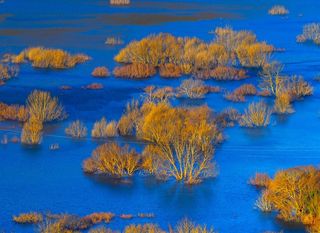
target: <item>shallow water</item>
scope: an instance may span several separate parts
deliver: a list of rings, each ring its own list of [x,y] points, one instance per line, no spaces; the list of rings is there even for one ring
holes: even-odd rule
[[[38,70],[23,64],[19,77],[0,87],[0,101],[11,103],[23,103],[28,94],[35,88],[48,90],[60,98],[70,117],[65,121],[45,126],[45,136],[42,144],[38,149],[24,147],[17,144],[0,145],[0,230],[7,232],[32,232],[33,228],[14,224],[11,220],[11,215],[29,211],[50,211],[56,213],[65,212],[83,215],[93,212],[108,211],[118,213],[155,213],[156,219],[115,220],[109,226],[118,229],[130,222],[153,221],[165,228],[172,225],[185,216],[197,222],[213,226],[219,232],[241,232],[254,233],[266,231],[305,232],[301,226],[291,226],[275,220],[274,215],[264,214],[253,208],[259,191],[247,184],[247,180],[257,171],[272,174],[278,170],[300,165],[318,165],[320,160],[319,131],[320,127],[319,110],[319,83],[312,80],[320,71],[320,48],[314,45],[296,44],[295,37],[301,32],[303,24],[320,21],[320,16],[317,11],[320,7],[320,2],[316,0],[299,1],[213,0],[134,1],[130,7],[111,7],[104,0],[29,0],[8,0],[0,5],[0,53],[12,52],[16,53],[25,47],[39,45],[66,49],[72,52],[82,52],[92,56],[92,60],[71,70],[57,71]],[[126,103],[134,97],[138,99],[144,87],[151,84],[161,86],[167,85],[178,86],[181,80],[168,80],[157,77],[142,81],[134,81],[111,78],[100,80],[93,79],[90,74],[93,68],[99,65],[106,65],[111,70],[115,65],[113,57],[123,46],[108,46],[103,43],[108,36],[120,36],[126,43],[133,39],[139,39],[151,33],[168,32],[178,36],[197,36],[209,42],[213,37],[208,32],[216,27],[229,25],[236,29],[246,29],[254,31],[260,39],[287,50],[283,53],[276,53],[273,58],[285,64],[285,71],[289,74],[301,74],[316,87],[314,95],[294,104],[295,113],[287,117],[273,117],[271,126],[265,129],[245,129],[237,127],[227,129],[225,133],[227,139],[216,151],[215,159],[219,168],[219,176],[192,187],[173,182],[160,182],[148,177],[135,176],[127,183],[120,183],[113,180],[88,177],[81,171],[81,163],[101,141],[84,140],[78,141],[64,137],[64,129],[71,120],[82,119],[91,128],[94,121],[104,116],[109,120],[118,119],[124,110]],[[231,105],[243,110],[247,103],[233,104],[224,100],[221,94],[209,94],[204,101],[192,102],[180,100],[176,104],[200,104],[206,102],[212,109],[219,110]],[[265,12],[276,3],[282,3],[289,8],[290,14],[285,17],[271,17]],[[0,135],[19,135],[20,125],[0,121]],[[253,77],[244,81],[219,83],[211,80],[207,83],[222,86],[230,90],[243,83],[258,83],[257,78]],[[82,90],[82,86],[98,81],[104,85],[103,90]],[[144,143],[122,138],[116,140],[135,146],[140,151]],[[60,143],[60,151],[51,151],[48,147],[54,143]],[[62,85],[71,85],[73,90],[63,91],[58,88]]]

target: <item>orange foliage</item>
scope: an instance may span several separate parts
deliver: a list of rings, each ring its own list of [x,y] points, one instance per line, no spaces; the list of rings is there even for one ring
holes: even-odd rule
[[[0,120],[9,120],[25,122],[27,120],[29,113],[28,115],[28,111],[26,107],[22,105],[9,105],[2,103],[0,103]]]
[[[17,223],[24,224],[33,224],[41,222],[43,219],[43,218],[42,214],[34,212],[29,212],[31,213],[22,213],[17,216],[13,216],[13,221]]]
[[[156,70],[153,66],[144,64],[131,64],[129,65],[125,65],[120,67],[116,67],[113,72],[116,78],[117,77],[133,79],[139,79],[148,78],[153,76],[156,74]]]
[[[161,77],[170,78],[177,78],[181,76],[181,69],[180,67],[176,65],[171,63],[167,63],[167,64],[160,65],[159,72]]]
[[[102,66],[100,67],[96,67],[92,72],[92,76],[97,77],[106,77],[110,76],[110,73],[108,69],[106,68],[108,67]]]
[[[250,178],[249,183],[252,185],[262,187],[268,187],[269,183],[270,185],[271,179],[267,174],[263,173],[256,173],[254,177]]]
[[[244,84],[236,89],[231,93],[229,93],[224,97],[228,100],[238,102],[244,102],[245,100],[245,96],[252,95],[256,95],[257,93],[256,87],[254,85],[250,84]]]
[[[241,80],[247,78],[247,75],[245,70],[241,69],[237,69],[232,67],[223,66],[219,66],[209,72],[207,77],[204,78],[210,78],[210,77],[216,80]]]

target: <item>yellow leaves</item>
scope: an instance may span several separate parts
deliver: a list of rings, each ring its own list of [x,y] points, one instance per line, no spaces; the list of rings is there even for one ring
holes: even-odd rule
[[[42,122],[35,118],[31,117],[24,125],[22,130],[21,137],[21,142],[25,144],[34,145],[40,144],[42,139],[42,132],[43,126]]]
[[[272,112],[264,102],[258,102],[256,103],[251,103],[247,109],[246,109],[244,114],[242,115],[240,121],[239,119],[239,123],[241,126],[248,127],[264,127],[270,124],[270,117]]]

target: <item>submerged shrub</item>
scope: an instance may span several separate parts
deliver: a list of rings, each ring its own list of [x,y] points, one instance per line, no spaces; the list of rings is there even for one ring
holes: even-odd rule
[[[268,187],[269,183],[270,184],[271,179],[268,174],[262,173],[256,173],[255,176],[250,178],[249,183],[252,185],[260,187]]]
[[[183,219],[180,223],[179,222],[175,230],[175,233],[214,233],[214,232],[213,228],[207,228],[207,226],[196,225],[196,224],[191,221],[187,219]]]
[[[273,206],[272,203],[269,199],[268,194],[269,196],[269,192],[266,190],[265,190],[256,202],[255,205],[260,211],[265,212],[271,212],[273,210]]]
[[[277,172],[274,178],[270,183],[262,194],[261,198],[268,202],[272,206],[272,210],[274,210],[278,213],[277,217],[285,221],[300,223],[304,224],[309,232],[315,233],[319,231],[320,209],[320,173],[319,169],[311,166],[306,167],[298,167]]]
[[[149,223],[142,225],[139,224],[139,225],[132,224],[126,227],[125,226],[124,233],[165,233],[165,231],[161,230],[158,225],[152,224],[147,224]]]
[[[286,92],[279,92],[281,93],[277,93],[277,94],[274,105],[274,111],[277,113],[282,114],[291,113],[294,111],[292,107],[291,102],[292,98],[290,93]]]
[[[123,40],[118,37],[108,37],[105,42],[106,45],[120,45],[124,43]]]
[[[146,86],[148,87],[144,88],[144,92],[145,102],[161,103],[166,103],[168,102],[170,98],[174,96],[174,91],[172,87],[167,87],[157,88],[154,86]]]
[[[77,120],[75,121],[70,123],[68,127],[65,129],[65,133],[70,136],[76,138],[82,138],[87,136],[87,128],[84,123],[79,120]]]
[[[207,94],[209,90],[208,89],[204,84],[204,82],[200,80],[188,79],[186,81],[185,79],[177,89],[177,95],[180,96],[185,96],[191,98],[203,98],[205,94]]]
[[[276,5],[274,6],[267,12],[271,15],[285,15],[289,14],[289,13],[288,9],[285,8],[285,6],[280,5]]]
[[[18,76],[19,71],[18,67],[14,66],[4,65],[0,63],[0,81],[4,81],[3,82],[10,79]]]
[[[114,121],[109,122],[111,123],[107,123],[106,119],[103,117],[100,121],[96,121],[94,124],[91,134],[92,137],[97,138],[112,137],[117,136],[117,123]]]
[[[240,125],[244,127],[266,127],[270,122],[270,117],[272,112],[267,105],[263,102],[257,102],[259,103],[252,102],[249,106],[245,111],[245,112],[241,117],[239,121]]]
[[[156,74],[156,70],[153,66],[145,64],[128,64],[130,65],[125,65],[120,67],[116,67],[113,72],[114,76],[117,77],[133,79],[139,79],[148,78],[153,76]]]
[[[132,102],[127,104],[126,112],[122,115],[118,123],[118,128],[120,135],[125,136],[130,136],[134,134],[135,132],[135,128],[140,117],[141,112],[140,114],[139,106],[137,101],[132,101]]]
[[[66,116],[66,114],[63,107],[59,102],[57,98],[50,96],[52,95],[48,92],[35,90],[28,96],[27,103],[27,107],[30,117],[40,122],[49,122],[51,121],[64,119]]]
[[[210,77],[216,80],[241,80],[247,78],[247,75],[245,70],[241,69],[237,69],[232,67],[223,66],[219,66],[215,68],[208,73],[208,77],[206,78],[210,78]]]
[[[24,144],[33,145],[37,145],[41,143],[42,137],[42,132],[43,126],[42,122],[32,117],[25,123],[24,124],[21,135],[21,142]]]
[[[18,55],[14,58],[13,62],[18,63],[24,62],[26,60],[30,61],[33,67],[40,68],[49,68],[62,69],[71,68],[78,64],[83,63],[90,59],[87,55],[81,54],[70,55],[69,53],[60,49],[52,49],[40,47],[33,47],[23,51]]]
[[[140,158],[138,154],[127,146],[121,147],[115,143],[109,144],[104,144],[95,149],[92,154],[90,158],[86,159],[83,163],[83,168],[84,172],[94,174],[102,174],[119,177],[127,176],[131,176],[138,168]]]
[[[219,126],[224,127],[230,126],[234,126],[235,123],[238,122],[238,121],[241,116],[241,115],[238,111],[238,110],[234,108],[229,107],[225,109],[215,117],[215,121]]]
[[[90,84],[89,84],[83,87],[84,89],[93,90],[99,90],[104,88],[104,86],[100,83],[92,83]]]
[[[297,36],[297,42],[301,43],[310,41],[316,44],[320,44],[320,23],[312,23],[304,25],[303,29],[303,33]]]
[[[302,97],[309,96],[313,94],[313,87],[300,76],[293,76],[287,79],[287,90],[293,99],[299,99]]]
[[[4,103],[0,103],[0,121],[3,120],[8,120],[24,122],[28,119],[29,114],[27,109],[25,106],[21,105],[8,105]]]
[[[236,102],[244,102],[245,100],[245,96],[252,95],[256,95],[257,93],[256,87],[254,85],[250,84],[245,84],[237,88],[231,93],[226,94],[224,97],[228,100]]]
[[[106,77],[110,76],[110,73],[108,69],[106,68],[108,67],[102,66],[98,67],[96,67],[92,72],[92,76],[95,77]]]
[[[113,5],[129,5],[130,4],[130,0],[110,0],[110,4]]]
[[[22,213],[17,216],[13,216],[13,221],[17,223],[24,224],[35,224],[43,221],[43,217],[42,214],[34,212],[29,212],[31,213]]]

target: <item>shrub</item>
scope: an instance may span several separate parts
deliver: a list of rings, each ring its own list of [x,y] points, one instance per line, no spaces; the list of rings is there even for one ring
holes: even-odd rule
[[[137,127],[137,134],[139,138],[149,141],[153,143],[147,146],[144,151],[144,158],[149,160],[148,164],[152,167],[147,168],[148,172],[153,171],[153,174],[160,178],[165,178],[172,177],[180,181],[191,184],[200,182],[204,178],[215,176],[215,168],[212,159],[214,152],[213,143],[221,141],[221,134],[214,123],[210,119],[210,110],[206,107],[192,108],[194,109],[173,108],[165,104],[149,104],[148,109],[144,114],[139,123],[139,127]]]
[[[273,209],[272,203],[269,199],[268,195],[268,191],[265,190],[256,202],[255,205],[257,208],[263,212],[271,212]]]
[[[109,122],[111,123],[107,123],[106,119],[104,117],[99,121],[95,122],[94,126],[92,130],[91,135],[92,137],[97,138],[112,137],[117,136],[117,123],[114,121]]]
[[[100,227],[93,229],[89,230],[89,233],[121,233],[117,231],[114,231],[103,226],[101,227]]]
[[[115,215],[113,213],[107,212],[101,212],[97,213],[93,213],[82,218],[82,220],[84,220],[92,223],[93,224],[98,224],[103,222],[108,223],[113,219]]]
[[[274,6],[267,12],[271,15],[285,15],[289,14],[289,12],[285,7],[285,6],[280,5],[276,5]]]
[[[250,178],[249,183],[252,185],[260,187],[268,187],[269,183],[270,183],[271,179],[267,174],[263,173],[256,173],[255,176]]]
[[[138,102],[136,101],[132,101],[132,102],[127,104],[126,112],[122,115],[118,123],[118,128],[120,135],[125,136],[129,136],[134,134],[135,132],[135,128],[138,120],[140,116],[140,112]]]
[[[13,221],[20,224],[35,224],[43,221],[43,217],[42,214],[34,212],[29,212],[31,213],[22,213],[17,216],[13,216]]]
[[[213,228],[208,228],[205,226],[197,225],[189,220],[188,219],[184,219],[186,220],[183,220],[179,223],[178,224],[175,231],[177,233],[210,233],[214,233],[214,232]]]
[[[221,126],[221,127],[234,126],[235,122],[239,122],[238,121],[241,116],[237,109],[231,108],[230,107],[224,110],[219,114],[215,117],[215,122],[216,120],[217,125]]]
[[[308,24],[304,25],[303,29],[303,33],[302,34],[297,36],[297,42],[301,43],[310,41],[316,44],[320,44],[320,23],[310,23],[312,24]]]
[[[13,62],[18,63],[24,62],[26,60],[30,61],[33,67],[40,68],[47,68],[62,69],[71,68],[78,64],[83,63],[90,59],[87,55],[81,54],[70,55],[69,53],[60,49],[51,49],[40,47],[33,47],[35,48],[30,48],[23,51],[18,55],[14,58]]]
[[[134,217],[132,214],[122,214],[121,213],[120,218],[124,219],[128,219],[126,220],[131,219]]]
[[[34,145],[40,144],[42,139],[42,132],[43,126],[42,122],[41,122],[36,119],[31,117],[25,124],[24,122],[24,124],[21,135],[21,141],[23,144]]]
[[[116,67],[113,72],[116,78],[117,77],[133,79],[142,79],[151,77],[155,75],[156,74],[156,70],[153,66],[145,64],[128,64],[130,65],[125,65],[120,67]]]
[[[291,102],[292,98],[290,93],[286,92],[281,92],[277,94],[275,101],[274,108],[275,112],[276,112],[280,114],[291,113],[294,111],[291,105]]]
[[[263,193],[261,197],[271,204],[273,210],[275,210],[278,214],[278,218],[288,222],[292,222],[301,223],[305,225],[309,232],[318,232],[320,215],[320,173],[319,169],[311,166],[307,167],[298,167],[277,172],[274,178],[267,187],[267,188]]]
[[[66,116],[66,114],[63,107],[59,102],[57,98],[53,97],[50,96],[52,95],[48,92],[41,91],[35,90],[28,96],[27,103],[27,108],[30,116],[40,122],[47,122],[51,121],[64,119]]]
[[[172,87],[169,87],[157,88],[154,86],[146,86],[148,87],[144,88],[144,92],[145,100],[146,102],[161,103],[161,102],[166,103],[168,102],[170,98],[174,96],[174,91]]]
[[[113,5],[129,5],[130,4],[130,0],[110,0],[110,4]]]
[[[84,172],[92,174],[104,174],[112,176],[120,177],[127,176],[131,176],[138,168],[140,158],[138,154],[133,150],[129,149],[128,145],[121,147],[115,143],[109,144],[104,144],[95,149],[92,154],[90,158],[86,159],[83,163],[83,168]]]
[[[106,77],[110,76],[109,69],[108,71],[107,67],[103,66],[99,66],[101,67],[97,67],[93,70],[92,75],[92,76],[97,77]]]
[[[72,88],[72,87],[67,85],[63,85],[58,88],[61,90],[71,90]]]
[[[208,89],[204,84],[204,82],[199,80],[189,79],[185,80],[184,80],[181,85],[177,88],[177,95],[180,96],[186,96],[190,98],[203,98],[205,94],[207,94],[209,90]]]
[[[248,108],[249,109],[246,109],[244,114],[241,117],[239,121],[240,125],[246,127],[264,127],[268,125],[269,125],[270,121],[271,111],[268,107],[264,102],[259,102],[257,103],[251,103]]]
[[[170,78],[177,78],[181,76],[181,71],[180,67],[174,64],[170,63],[166,63],[166,64],[161,65],[159,69],[160,73],[159,71],[161,77]]]
[[[228,95],[223,96],[228,100],[236,102],[244,102],[245,100],[245,96],[252,95],[256,95],[257,93],[256,87],[254,85],[250,84],[244,84],[236,89],[231,93],[226,94]]]
[[[26,107],[21,105],[9,105],[2,103],[0,103],[0,120],[8,120],[24,122],[27,120],[29,115],[28,111]]]
[[[70,123],[68,127],[65,129],[65,133],[70,136],[76,138],[82,138],[87,136],[87,129],[84,123],[79,120],[77,120],[75,121]]]
[[[209,72],[208,76],[211,77],[216,80],[241,80],[247,78],[246,71],[242,69],[238,69],[231,67],[223,66],[219,66]]]
[[[0,64],[0,81],[4,81],[3,82],[14,77],[17,77],[19,72],[19,71],[18,67],[14,66],[12,66]]]
[[[264,65],[261,73],[260,74],[261,79],[260,83],[260,87],[264,92],[269,93],[272,95],[276,96],[278,92],[282,92],[286,87],[285,86],[285,78],[281,76],[280,72],[281,73],[283,69],[283,67],[280,63],[276,62],[271,62],[273,63],[268,63]]]
[[[105,42],[105,44],[110,45],[122,45],[124,43],[123,40],[119,39],[121,38],[115,37],[108,37]]]
[[[104,86],[102,84],[98,83],[92,83],[90,84],[89,84],[82,88],[85,88],[83,89],[95,90],[99,90],[104,88]]]
[[[292,77],[287,79],[287,89],[293,100],[296,99],[298,99],[302,97],[309,96],[313,94],[313,87],[300,76],[292,76]]]
[[[158,226],[154,224],[150,224],[138,225],[131,224],[124,229],[124,233],[165,233],[165,231],[161,230]]]

